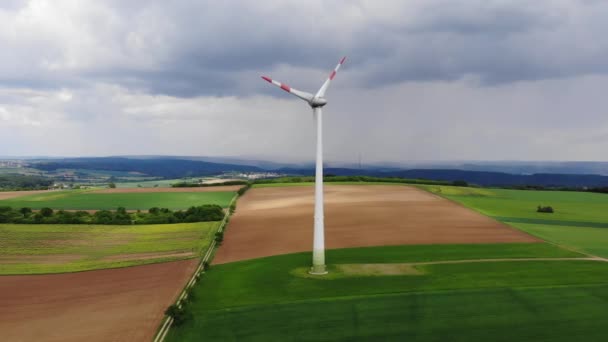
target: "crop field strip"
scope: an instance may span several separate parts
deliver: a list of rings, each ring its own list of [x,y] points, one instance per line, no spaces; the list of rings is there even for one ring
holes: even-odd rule
[[[174,301],[196,266],[196,260],[192,259],[130,267],[56,274],[0,276],[0,330],[3,341],[87,341],[91,342],[104,341],[150,341],[162,319],[164,310]]]
[[[0,225],[0,274],[33,274],[70,272],[106,268],[111,268],[191,258],[197,257],[211,242],[219,222],[201,222],[195,223],[125,226],[91,225],[24,225],[4,224]]]
[[[71,190],[73,191],[53,191],[10,199],[0,200],[0,206],[9,206],[15,208],[28,207],[34,209],[40,209],[46,207],[54,209],[83,210],[113,210],[120,206],[130,210],[147,210],[153,207],[166,208],[173,210],[186,209],[192,206],[207,204],[214,204],[227,207],[235,193],[234,191],[202,192],[156,192],[112,193],[98,193],[91,191]]]
[[[572,248],[596,256],[608,258],[608,195],[604,194],[578,192],[517,190],[473,188],[425,185],[419,187],[464,205],[528,233],[548,241]],[[555,209],[555,213],[551,214],[535,212],[538,205],[550,205]]]

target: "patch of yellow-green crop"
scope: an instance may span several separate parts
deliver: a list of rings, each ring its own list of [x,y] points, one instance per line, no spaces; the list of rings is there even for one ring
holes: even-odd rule
[[[129,226],[89,225],[22,225],[4,224],[0,225],[0,274],[29,274],[69,272],[119,267],[164,261],[192,258],[200,255],[210,244],[219,222],[201,222],[176,224]]]

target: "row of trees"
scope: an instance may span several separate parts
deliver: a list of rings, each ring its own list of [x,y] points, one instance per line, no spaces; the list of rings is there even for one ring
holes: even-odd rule
[[[222,220],[224,215],[223,208],[217,205],[203,205],[201,206],[193,206],[186,210],[173,211],[166,208],[152,208],[145,212],[127,212],[126,208],[120,207],[114,211],[102,210],[92,213],[85,211],[79,211],[73,212],[61,210],[56,211],[50,208],[43,208],[36,212],[29,208],[14,209],[10,207],[0,207],[0,223],[29,224],[92,224],[115,225],[152,224],[161,224],[195,222],[217,221]]]
[[[199,187],[208,187],[221,186],[240,185],[244,185],[248,184],[248,182],[244,180],[235,180],[231,181],[228,181],[220,183],[214,183],[208,184],[202,183],[180,182],[172,184],[171,186],[177,188]]]
[[[23,175],[13,174],[8,174],[6,175],[0,175],[0,190],[40,190],[47,189],[53,184],[53,180],[47,178],[36,176]]]
[[[396,177],[383,177],[361,176],[343,176],[329,175],[330,174],[324,176],[324,182],[380,182],[414,184],[452,185],[460,185],[467,182],[457,180],[458,184],[453,184],[453,182],[447,181],[439,181],[423,179],[411,179]],[[314,182],[315,176],[295,176],[293,177],[285,177],[262,179],[260,179],[253,182],[257,184],[280,183]]]

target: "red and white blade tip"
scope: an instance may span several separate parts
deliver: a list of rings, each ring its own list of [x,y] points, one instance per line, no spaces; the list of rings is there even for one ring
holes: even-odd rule
[[[264,76],[262,76],[260,77],[268,82],[272,83],[272,79],[269,79],[271,78]]]
[[[346,56],[345,56],[340,60],[339,64],[343,64],[346,59]]]

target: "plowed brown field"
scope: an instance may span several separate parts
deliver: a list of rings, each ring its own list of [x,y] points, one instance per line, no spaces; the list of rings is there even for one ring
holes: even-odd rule
[[[448,200],[413,187],[382,185],[331,185],[325,187],[325,220],[326,248],[339,248],[386,245],[420,244],[538,242],[537,239]],[[213,262],[217,264],[273,255],[307,251],[312,248],[314,188],[310,186],[253,188],[238,201],[236,212],[229,224],[224,241]]]
[[[173,302],[184,286],[196,267],[197,260],[180,261],[124,268],[62,274],[22,276],[0,276],[0,341],[151,341],[163,317],[164,310]]]
[[[47,190],[31,190],[27,191],[10,191],[0,192],[0,200],[10,199],[24,196],[42,193],[48,193],[51,191]]]

